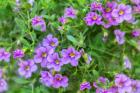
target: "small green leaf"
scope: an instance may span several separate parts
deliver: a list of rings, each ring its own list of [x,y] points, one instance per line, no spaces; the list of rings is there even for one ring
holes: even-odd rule
[[[136,48],[137,46],[137,42],[134,40],[132,39],[128,41],[128,43]]]
[[[73,43],[73,44],[77,44],[78,42],[75,37],[74,37],[71,35],[67,35],[67,39]]]
[[[14,80],[16,83],[21,84],[26,84],[30,82],[30,81],[27,80],[22,78],[16,78],[15,76]]]

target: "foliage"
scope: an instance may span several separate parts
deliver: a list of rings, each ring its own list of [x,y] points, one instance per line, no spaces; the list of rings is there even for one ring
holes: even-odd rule
[[[0,67],[4,69],[5,74],[4,78],[8,81],[9,90],[5,93],[77,93],[82,93],[79,90],[80,83],[81,83],[85,80],[91,82],[95,81],[101,76],[107,77],[110,81],[114,81],[114,76],[118,73],[125,73],[130,77],[134,79],[140,79],[140,64],[139,66],[140,58],[140,53],[138,48],[139,46],[137,42],[140,38],[133,38],[131,34],[133,29],[140,27],[140,20],[139,22],[140,15],[134,15],[138,21],[137,24],[132,25],[131,23],[124,22],[117,26],[114,26],[107,29],[97,25],[91,26],[87,26],[83,19],[90,10],[89,5],[95,0],[35,0],[34,4],[33,6],[28,3],[27,0],[21,0],[21,5],[17,7],[15,0],[0,0],[0,47],[4,47],[8,51],[13,51],[18,48],[24,50],[25,55],[24,59],[29,59],[33,58],[34,50],[43,39],[46,36],[50,33],[57,37],[59,41],[59,45],[56,51],[58,52],[67,47],[72,46],[77,50],[84,49],[84,51],[92,57],[92,61],[90,64],[86,64],[85,59],[81,58],[77,67],[73,67],[70,65],[66,65],[62,67],[61,74],[66,75],[69,79],[69,86],[66,88],[53,89],[55,88],[46,87],[40,83],[39,79],[40,77],[40,70],[37,71],[31,78],[27,79],[19,76],[16,70],[18,69],[18,61],[11,58],[11,61],[8,63],[4,62],[0,62]],[[64,14],[64,8],[71,6],[78,11],[76,20],[69,18],[67,23],[63,25],[59,22],[58,23],[58,18]],[[38,15],[42,16],[46,23],[46,32],[37,31],[32,28],[31,21],[33,17]],[[112,32],[116,29],[120,29],[126,33],[125,38],[126,42],[122,45],[118,45],[115,39],[114,32]],[[124,69],[123,64],[123,56],[128,56],[132,63],[132,69],[128,70],[129,69]],[[130,0],[122,0],[121,3],[130,4]],[[93,88],[86,93],[94,93],[95,89]],[[107,40],[105,43],[102,39],[107,35]],[[106,0],[99,1],[104,4],[108,1]],[[59,26],[63,26],[63,30],[58,30]]]

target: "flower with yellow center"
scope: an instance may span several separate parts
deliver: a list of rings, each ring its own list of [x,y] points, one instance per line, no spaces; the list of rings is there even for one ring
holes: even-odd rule
[[[70,53],[70,57],[74,57],[76,55],[73,53],[74,52]]]
[[[121,9],[119,12],[119,15],[123,15],[124,13],[123,9],[122,11]]]
[[[26,65],[25,70],[29,70],[30,68],[31,67],[27,66]]]
[[[98,19],[97,18],[97,16],[96,15],[91,18],[94,20]]]
[[[109,12],[112,10],[110,8],[105,8],[107,9],[104,11]]]
[[[58,64],[61,62],[59,60],[55,60],[55,63]]]
[[[53,42],[51,42],[51,46],[55,46],[55,43]]]
[[[46,57],[48,55],[46,53],[42,53],[42,57]]]
[[[56,78],[56,80],[60,81],[62,79],[60,78]]]

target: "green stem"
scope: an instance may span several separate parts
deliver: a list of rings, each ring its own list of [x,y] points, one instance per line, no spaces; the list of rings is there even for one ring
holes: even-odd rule
[[[32,93],[34,93],[34,84],[32,84]]]
[[[63,93],[63,89],[61,88],[59,88],[59,92],[57,93]]]

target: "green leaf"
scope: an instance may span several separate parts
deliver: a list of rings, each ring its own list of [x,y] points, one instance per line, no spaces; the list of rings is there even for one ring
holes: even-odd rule
[[[98,78],[99,77],[99,73],[95,70],[92,71],[92,72],[94,76],[94,78]]]
[[[30,48],[31,46],[31,45],[26,39],[22,38],[21,41],[24,46]]]
[[[26,84],[30,82],[30,81],[27,80],[22,78],[15,77],[14,80],[16,83],[21,84]]]
[[[75,45],[77,45],[78,41],[77,42],[76,38],[71,35],[67,35],[67,39],[73,43]]]
[[[137,46],[137,42],[134,40],[132,39],[127,42],[132,46],[136,48]]]

